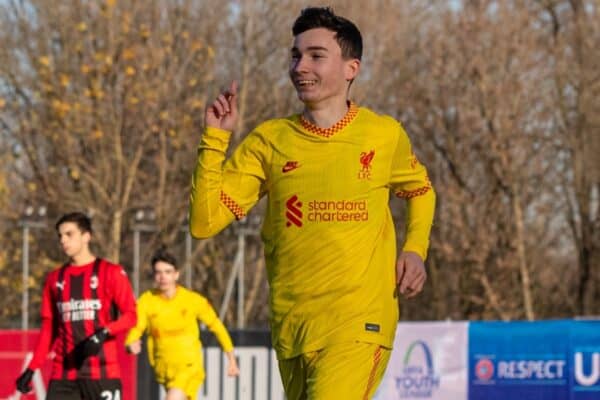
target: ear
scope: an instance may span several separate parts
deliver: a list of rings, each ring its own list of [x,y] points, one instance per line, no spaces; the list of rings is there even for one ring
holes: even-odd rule
[[[361,62],[359,59],[350,59],[345,62],[345,72],[344,70],[346,82],[347,81],[353,81],[359,73]]]
[[[92,236],[91,233],[86,231],[82,235],[82,237],[85,243],[89,244],[91,240]]]

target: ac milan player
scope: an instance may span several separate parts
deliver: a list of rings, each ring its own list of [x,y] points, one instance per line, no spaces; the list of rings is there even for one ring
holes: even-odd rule
[[[63,215],[55,225],[62,249],[69,258],[67,263],[49,273],[44,284],[41,312],[41,328],[39,341],[33,357],[28,366],[16,381],[17,389],[23,393],[30,391],[33,371],[42,365],[52,345],[52,349],[56,354],[53,360],[52,373],[46,400],[70,400],[121,399],[121,383],[117,355],[118,344],[114,336],[133,327],[136,322],[136,308],[134,295],[126,274],[121,266],[96,257],[90,250],[89,245],[92,235],[91,220],[80,211]],[[114,309],[119,311],[119,317],[115,316]]]

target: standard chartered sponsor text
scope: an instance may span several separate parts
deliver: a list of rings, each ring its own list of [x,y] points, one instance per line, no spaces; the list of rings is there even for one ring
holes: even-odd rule
[[[366,200],[358,201],[348,201],[344,200],[332,201],[322,201],[314,200],[308,202],[308,207],[307,220],[313,222],[353,222],[368,221],[368,213],[367,202]]]

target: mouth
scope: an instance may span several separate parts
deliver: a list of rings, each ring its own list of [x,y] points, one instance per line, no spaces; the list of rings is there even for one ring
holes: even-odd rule
[[[315,80],[299,79],[295,79],[294,82],[296,87],[299,88],[309,88],[315,86],[317,83],[317,81]]]

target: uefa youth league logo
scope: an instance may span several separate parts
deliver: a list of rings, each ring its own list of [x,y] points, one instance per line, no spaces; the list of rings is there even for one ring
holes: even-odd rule
[[[410,344],[404,356],[403,363],[403,367],[399,375],[395,376],[395,387],[400,399],[425,398],[431,398],[435,390],[440,389],[440,376],[434,369],[433,359],[431,351],[427,343],[421,340],[416,340]]]

